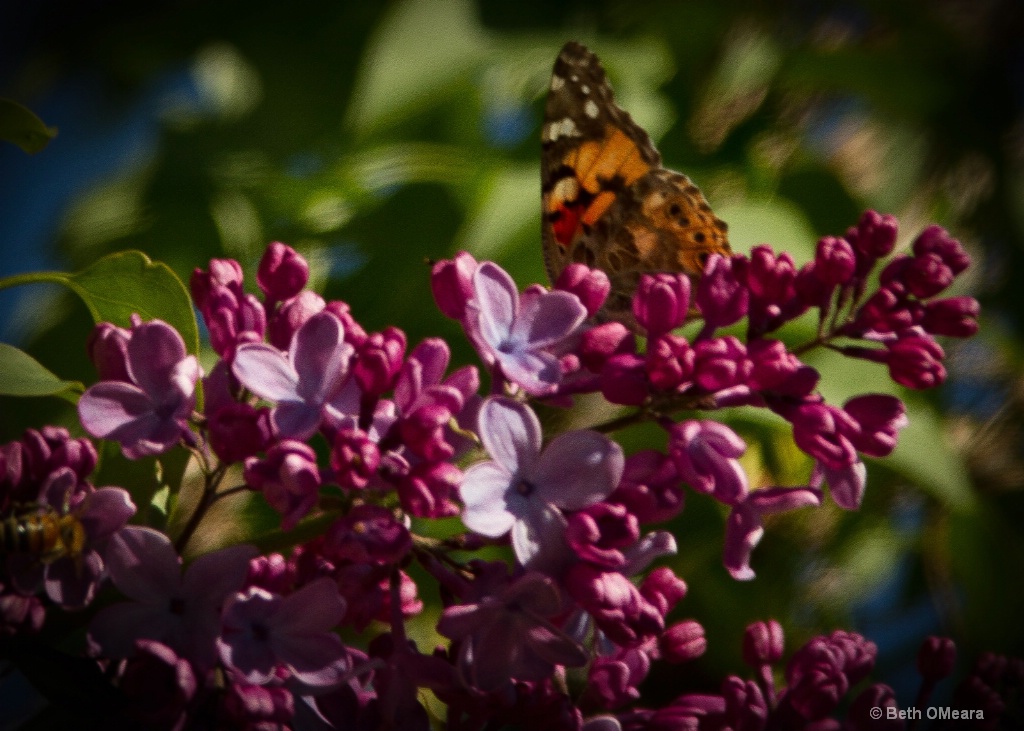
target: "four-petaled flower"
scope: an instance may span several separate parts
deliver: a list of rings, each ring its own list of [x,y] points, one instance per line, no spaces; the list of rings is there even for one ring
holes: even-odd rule
[[[144,324],[136,318],[126,348],[125,367],[130,381],[104,380],[93,385],[83,394],[78,404],[79,417],[84,428],[93,436],[119,442],[125,457],[133,459],[163,453],[188,433],[187,421],[195,403],[195,387],[202,371],[195,356],[187,354],[183,339],[175,329],[158,319]]]
[[[565,291],[548,291],[538,287],[531,288],[520,294],[509,274],[492,262],[484,262],[478,266],[472,277],[473,295],[466,308],[469,331],[483,360],[490,366],[498,366],[504,376],[530,394],[541,395],[552,392],[561,380],[561,368],[557,351],[576,333],[587,315],[586,309],[577,296]]]
[[[492,460],[474,465],[466,473],[460,490],[465,506],[463,521],[470,529],[494,538],[512,531],[512,544],[518,559],[522,565],[550,568],[559,564],[569,554],[564,539],[566,521],[560,510],[579,510],[607,497],[617,486],[625,465],[621,446],[595,431],[571,431],[558,436],[541,452],[541,425],[532,410],[524,404],[504,398],[490,398],[481,408],[479,419],[480,438]]]
[[[334,426],[340,426],[358,412],[359,392],[354,379],[348,377],[353,348],[344,339],[344,329],[339,319],[330,312],[324,311],[312,316],[296,331],[287,354],[270,345],[259,343],[244,344],[237,349],[232,372],[244,386],[258,396],[276,403],[271,415],[272,424],[278,437],[305,440],[312,436],[324,420]]]

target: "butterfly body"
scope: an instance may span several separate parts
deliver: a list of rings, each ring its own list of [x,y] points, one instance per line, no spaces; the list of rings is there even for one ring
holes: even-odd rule
[[[631,321],[631,299],[641,273],[663,271],[700,275],[710,253],[729,254],[726,225],[714,215],[700,190],[686,175],[662,168],[661,157],[645,131],[617,103],[598,58],[581,44],[569,42],[555,61],[542,130],[542,182],[544,253],[549,275],[554,282],[568,264],[575,261],[606,271],[613,287],[603,312],[604,317]]]

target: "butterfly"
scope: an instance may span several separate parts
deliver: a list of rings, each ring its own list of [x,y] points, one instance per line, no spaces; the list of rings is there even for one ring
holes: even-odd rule
[[[686,175],[663,168],[660,155],[646,133],[614,100],[613,92],[598,57],[578,42],[566,43],[554,64],[542,128],[542,192],[544,257],[549,276],[554,283],[568,263],[579,262],[604,271],[611,281],[611,292],[600,316],[622,321],[635,328],[630,302],[642,272],[682,272],[699,277],[711,253],[730,254],[726,224],[715,216],[701,191]]]

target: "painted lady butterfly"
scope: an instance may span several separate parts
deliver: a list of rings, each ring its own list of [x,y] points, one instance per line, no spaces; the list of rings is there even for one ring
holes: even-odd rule
[[[564,46],[555,63],[546,105],[542,137],[543,247],[548,274],[553,282],[570,262],[581,262],[607,272],[613,286],[602,315],[634,325],[630,300],[642,273],[657,271],[683,272],[699,276],[710,253],[730,254],[725,223],[715,216],[698,187],[685,175],[662,168],[660,155],[645,132],[616,102],[599,59],[583,45],[571,41]]]

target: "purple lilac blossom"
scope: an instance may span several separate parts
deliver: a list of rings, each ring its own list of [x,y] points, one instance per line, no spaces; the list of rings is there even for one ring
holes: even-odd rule
[[[223,629],[217,641],[221,660],[249,684],[264,685],[277,681],[279,668],[284,668],[290,677],[304,687],[315,689],[328,689],[341,683],[349,664],[348,652],[339,637],[331,632],[345,613],[345,603],[333,581],[324,577],[310,583],[285,597],[254,586],[235,594],[223,613]]]
[[[504,398],[490,398],[481,408],[479,422],[480,439],[492,460],[472,466],[465,474],[460,491],[465,507],[462,520],[470,529],[490,537],[499,537],[511,531],[513,547],[520,564],[553,566],[565,559],[567,550],[564,541],[565,519],[560,510],[579,510],[608,496],[618,484],[625,463],[621,447],[596,431],[575,431],[559,435],[541,452],[541,425],[532,410],[523,404]]]
[[[123,454],[131,460],[164,452],[188,434],[188,419],[195,403],[195,386],[201,374],[201,369],[195,356],[187,355],[184,342],[179,334],[170,325],[158,320],[143,324],[136,318],[127,347],[126,368],[130,381],[101,381],[89,388],[79,400],[78,411],[82,425],[93,436],[120,442]]]
[[[256,343],[241,345],[234,356],[233,373],[243,385],[255,394],[276,404],[271,413],[271,422],[278,437],[304,440],[312,436],[324,421],[336,426],[358,411],[358,390],[349,378],[349,365],[354,349],[345,342],[342,324],[333,314],[322,312],[309,318],[295,334],[287,355],[270,345]]]
[[[180,559],[167,536],[149,528],[130,525],[111,539],[106,555],[110,576],[117,589],[132,601],[109,605],[97,614],[90,627],[90,639],[107,657],[124,658],[132,654],[137,640],[152,640],[165,644],[201,672],[213,667],[217,658],[216,640],[220,633],[221,609],[226,600],[244,585],[250,560],[257,555],[256,548],[247,545],[234,546],[201,556],[193,561],[183,573]]]
[[[557,353],[577,332],[587,315],[586,309],[575,295],[561,290],[549,291],[533,287],[520,294],[510,276],[493,262],[484,262],[478,266],[472,277],[473,296],[466,305],[466,326],[481,357],[488,366],[498,367],[505,377],[532,395],[542,395],[554,391],[562,377]]]

